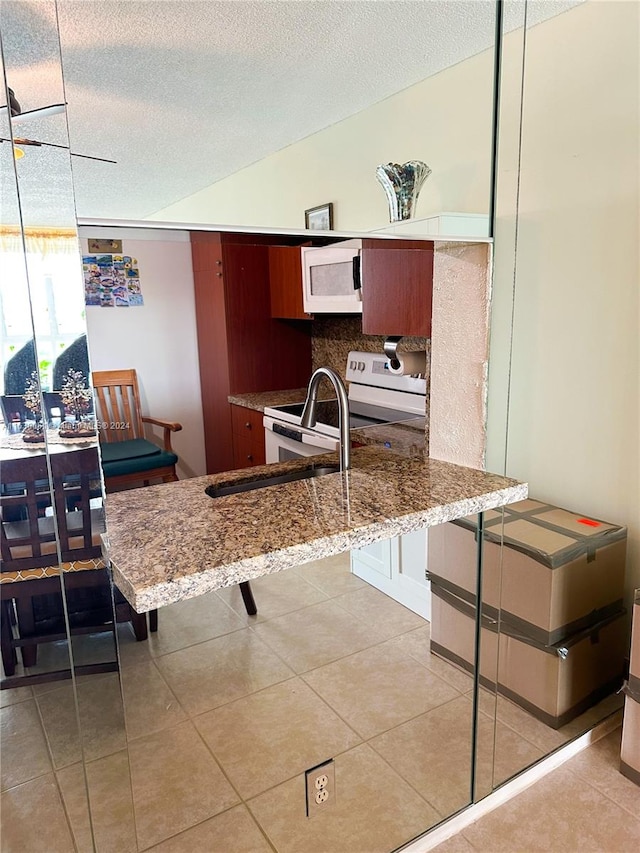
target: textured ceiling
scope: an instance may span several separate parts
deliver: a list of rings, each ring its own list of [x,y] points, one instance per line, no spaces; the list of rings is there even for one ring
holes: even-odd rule
[[[488,0],[230,0],[139,2],[88,2],[84,0],[59,0],[58,9],[65,89],[56,70],[54,3],[2,0],[1,25],[8,83],[18,94],[24,111],[67,98],[70,143],[73,151],[117,160],[117,166],[73,158],[78,216],[141,219],[304,137],[333,124],[437,72],[491,46],[494,39],[494,4]],[[13,132],[53,142],[64,141],[65,125],[52,119],[30,119]],[[45,186],[32,175],[31,184],[38,187],[41,218],[56,199],[58,187]],[[531,11],[539,19],[559,13],[575,3],[547,1],[532,4]],[[38,49],[38,61],[34,61],[34,43]]]

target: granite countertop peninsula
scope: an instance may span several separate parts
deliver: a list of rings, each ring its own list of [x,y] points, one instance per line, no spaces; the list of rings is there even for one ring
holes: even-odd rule
[[[527,498],[528,486],[508,478],[410,454],[396,453],[376,445],[352,450],[352,469],[213,499],[205,493],[206,486],[262,479],[279,473],[337,461],[336,453],[151,486],[108,495],[106,500],[107,532],[104,536],[104,556],[110,560],[116,585],[139,613],[300,564],[398,535]]]

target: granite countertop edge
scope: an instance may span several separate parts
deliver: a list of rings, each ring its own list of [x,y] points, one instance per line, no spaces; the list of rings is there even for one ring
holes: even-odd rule
[[[265,408],[282,405],[286,405],[304,402],[306,395],[306,388],[274,391],[234,394],[228,395],[228,402],[233,405],[239,406],[263,413]]]

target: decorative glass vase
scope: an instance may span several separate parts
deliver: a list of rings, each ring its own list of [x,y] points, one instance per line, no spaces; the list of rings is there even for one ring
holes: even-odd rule
[[[376,169],[376,176],[385,191],[389,206],[390,222],[396,222],[411,219],[413,215],[419,193],[425,181],[432,171],[424,162],[415,160],[400,164],[391,163],[379,165]]]

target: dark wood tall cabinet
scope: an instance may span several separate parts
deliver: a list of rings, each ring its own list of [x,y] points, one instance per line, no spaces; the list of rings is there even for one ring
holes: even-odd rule
[[[235,468],[232,416],[228,395],[304,387],[311,373],[311,324],[272,318],[269,272],[269,236],[203,231],[191,233],[197,329],[207,468],[210,474]]]

